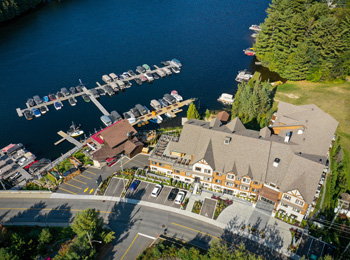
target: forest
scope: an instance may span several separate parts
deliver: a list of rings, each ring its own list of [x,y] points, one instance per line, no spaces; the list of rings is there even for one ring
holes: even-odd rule
[[[0,22],[2,22],[13,18],[31,9],[32,8],[34,8],[44,0],[0,0]]]
[[[321,81],[325,81],[344,80],[350,73],[350,9],[344,8],[346,4],[328,7],[326,1],[306,0],[272,0],[272,3],[267,10],[267,17],[261,26],[261,30],[258,34],[256,43],[254,47],[257,59],[261,61],[263,66],[267,67],[272,71],[276,72],[283,78],[296,81],[303,80],[308,80],[316,82]]]

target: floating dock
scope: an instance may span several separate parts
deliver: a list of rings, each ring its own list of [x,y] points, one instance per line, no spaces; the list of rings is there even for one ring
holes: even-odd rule
[[[156,113],[149,113],[145,115],[138,117],[136,122],[133,123],[132,126],[144,123],[157,116],[158,115],[162,115],[168,113],[172,118],[176,117],[176,113],[182,112],[182,108],[181,110],[180,108],[186,105],[188,105],[195,101],[195,99],[187,99],[187,100],[175,103],[166,107],[164,107],[154,112]]]
[[[69,135],[62,131],[60,131],[56,133],[61,136],[62,138],[63,136],[63,138],[56,142],[55,145],[57,145],[66,140],[68,141],[77,147],[80,148],[85,144],[81,143]]]
[[[55,102],[59,102],[63,105],[62,101],[68,101],[71,97],[75,98],[81,96],[85,94],[88,95],[91,100],[103,114],[109,116],[110,114],[96,98],[95,98],[93,94],[92,96],[91,89],[87,89],[85,86],[81,86],[83,87],[83,91],[78,93],[72,94],[69,95],[61,98],[58,98],[55,100],[47,102],[43,102],[42,104],[30,107],[28,103],[26,103],[27,108],[23,109],[19,108],[16,108],[16,111],[19,117],[23,117],[25,109],[26,110],[31,110],[34,108],[38,108],[38,109],[43,106],[55,105],[54,104]],[[105,86],[110,86],[111,83],[121,83],[121,81],[131,81],[145,74],[145,73],[141,73],[134,76],[129,77],[122,80],[114,78],[109,78],[109,80],[105,79],[104,81],[109,81],[103,85],[102,85],[98,82],[96,82],[97,86],[93,89],[104,89]],[[165,68],[170,70],[171,67],[175,67],[177,65],[169,63],[171,64],[161,67],[154,65],[155,69],[153,70],[147,71],[146,73],[156,73],[160,70]],[[114,73],[110,73],[110,75],[115,75]]]

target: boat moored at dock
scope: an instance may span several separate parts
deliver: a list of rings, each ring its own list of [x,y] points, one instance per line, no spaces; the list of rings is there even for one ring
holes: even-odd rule
[[[48,110],[49,109],[45,106],[41,106],[39,109],[41,113],[42,114],[46,114],[46,113]]]
[[[26,119],[28,120],[32,120],[34,116],[32,111],[30,110],[24,110],[23,113]]]
[[[112,125],[113,122],[112,121],[110,117],[106,115],[104,115],[100,117],[100,119],[105,126],[107,127],[111,125]]]
[[[85,131],[81,130],[81,125],[75,125],[73,121],[72,124],[68,130],[67,133],[68,134],[72,137],[76,137],[81,136],[81,135],[85,133],[83,132]]]
[[[33,108],[33,110],[32,110],[35,117],[40,117],[41,115],[41,113],[39,109],[37,108]]]
[[[238,74],[235,79],[238,82],[248,82],[253,76],[253,74],[249,72],[245,69],[246,70],[240,71],[239,70]]]
[[[234,99],[233,95],[225,93],[223,93],[218,99],[218,101],[226,105],[232,105],[234,101]]]
[[[261,27],[258,25],[252,25],[248,28],[251,30],[256,31],[261,31]]]
[[[158,101],[154,99],[152,101],[151,99],[150,106],[156,110],[156,111],[162,108],[162,105],[158,102],[160,101]]]
[[[154,79],[152,75],[153,74],[149,72],[143,75],[148,79],[146,80],[150,83],[151,83],[155,80]]]
[[[68,101],[71,106],[75,106],[77,102],[77,101],[74,97],[70,97]]]
[[[31,98],[30,97],[27,101],[27,106],[29,107],[31,107],[35,106],[35,103],[33,99]]]
[[[56,110],[60,110],[62,107],[62,103],[58,101],[57,100],[54,104],[54,106]]]
[[[254,52],[253,48],[248,48],[242,51],[248,56],[254,56],[255,54],[255,50]]]
[[[42,99],[37,95],[36,94],[33,98],[34,101],[36,105],[39,105],[43,103]]]
[[[90,102],[91,99],[90,98],[87,94],[83,94],[82,97],[85,102]]]

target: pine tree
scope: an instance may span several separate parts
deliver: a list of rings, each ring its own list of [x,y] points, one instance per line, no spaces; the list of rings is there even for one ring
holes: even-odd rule
[[[200,119],[200,116],[198,111],[194,103],[191,103],[189,106],[187,113],[187,118],[188,120],[193,119]]]

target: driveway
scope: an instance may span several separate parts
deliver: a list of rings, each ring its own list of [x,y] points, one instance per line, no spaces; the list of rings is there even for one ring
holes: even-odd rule
[[[217,202],[218,201],[209,198],[205,198],[204,202],[201,209],[200,215],[207,217],[212,219],[214,215],[215,210]]]

